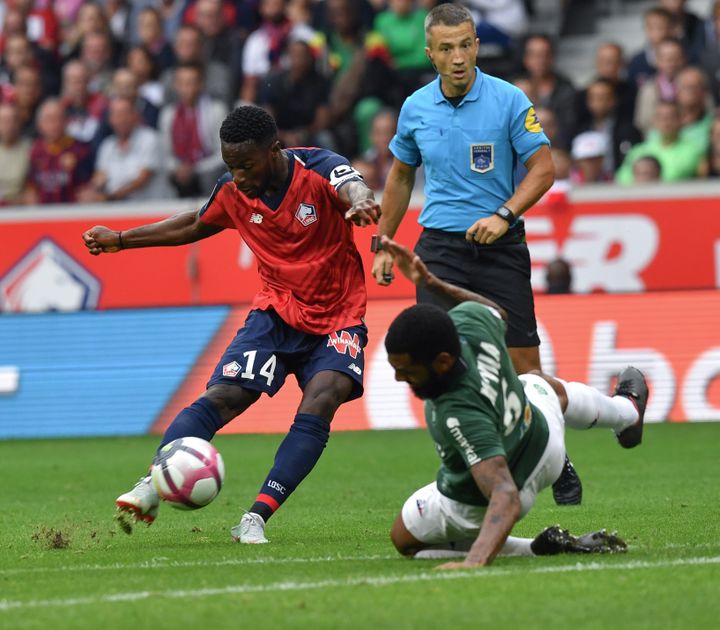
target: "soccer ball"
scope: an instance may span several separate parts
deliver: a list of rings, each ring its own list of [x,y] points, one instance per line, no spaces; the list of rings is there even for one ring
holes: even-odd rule
[[[165,445],[155,457],[151,471],[153,485],[161,498],[175,508],[186,510],[198,509],[207,505],[216,497],[222,486],[224,478],[224,463],[220,454],[214,446],[201,438],[193,437],[183,437],[175,440]]]

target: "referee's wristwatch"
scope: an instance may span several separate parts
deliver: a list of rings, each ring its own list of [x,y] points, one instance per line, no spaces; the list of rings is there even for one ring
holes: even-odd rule
[[[510,226],[517,219],[513,213],[510,209],[503,205],[497,209],[494,213],[496,215],[507,221]]]

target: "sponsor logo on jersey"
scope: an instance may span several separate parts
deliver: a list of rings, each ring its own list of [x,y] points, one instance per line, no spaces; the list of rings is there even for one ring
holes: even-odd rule
[[[525,122],[525,127],[527,131],[534,133],[539,133],[543,131],[543,130],[536,113],[534,107],[531,106],[528,111],[526,115]]]
[[[296,219],[305,227],[307,227],[318,220],[316,209],[314,205],[301,202],[295,214]]]
[[[351,336],[347,331],[342,330],[339,332],[334,332],[328,335],[327,347],[334,347],[337,352],[341,354],[349,353],[354,360],[362,350],[360,343],[359,336],[355,334]]]
[[[460,430],[460,422],[457,418],[451,417],[446,419],[446,425],[453,437],[461,448],[464,450],[467,461],[470,466],[480,461],[480,457],[475,452],[473,447],[464,436]]]
[[[348,369],[353,371],[354,372],[358,375],[362,375],[362,370],[360,367],[353,363],[351,363],[348,367]]]
[[[258,213],[252,213],[249,220],[252,223],[257,224],[261,224],[263,220],[263,218],[262,214]]]
[[[99,280],[75,260],[50,238],[44,238],[12,266],[0,281],[0,311],[15,312],[73,311],[96,308],[99,299],[101,286]]]
[[[480,144],[470,144],[470,169],[479,173],[485,173],[491,171],[494,167],[494,143],[482,143]]]
[[[240,364],[235,361],[231,362],[224,365],[222,370],[223,376],[232,378],[236,377],[241,368]]]

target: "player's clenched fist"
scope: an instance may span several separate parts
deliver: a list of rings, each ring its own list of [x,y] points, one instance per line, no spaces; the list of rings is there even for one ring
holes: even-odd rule
[[[86,247],[92,255],[98,255],[102,253],[114,253],[122,250],[122,242],[119,232],[111,230],[104,226],[96,226],[84,232],[82,236]]]

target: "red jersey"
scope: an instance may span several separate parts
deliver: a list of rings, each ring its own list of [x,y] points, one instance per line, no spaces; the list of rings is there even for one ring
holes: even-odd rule
[[[67,136],[56,143],[49,144],[41,138],[36,139],[32,146],[30,158],[30,169],[27,181],[36,189],[40,204],[61,203],[75,202],[79,187],[88,181],[91,175],[90,152],[88,147]]]
[[[200,211],[200,218],[205,223],[237,230],[256,257],[262,288],[253,300],[253,307],[262,310],[273,308],[287,324],[309,334],[326,334],[361,323],[366,309],[367,295],[361,258],[353,240],[351,223],[343,217],[349,206],[339,199],[337,190],[348,181],[362,179],[344,158],[322,148],[285,149],[289,159],[289,172],[285,190],[273,198],[250,199],[238,190],[229,173],[220,178],[208,202]]]

